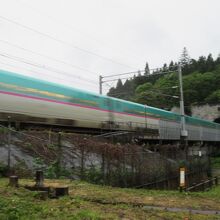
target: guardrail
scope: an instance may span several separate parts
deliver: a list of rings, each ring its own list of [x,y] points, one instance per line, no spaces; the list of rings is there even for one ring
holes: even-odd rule
[[[211,179],[207,180],[206,180],[196,184],[196,183],[189,187],[185,189],[186,192],[195,191],[206,191],[206,190],[211,188],[214,185],[218,185],[218,178],[217,176]]]

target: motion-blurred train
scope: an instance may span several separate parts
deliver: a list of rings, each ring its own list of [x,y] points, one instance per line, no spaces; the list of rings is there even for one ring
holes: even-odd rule
[[[166,140],[180,140],[180,115],[175,113],[156,108],[102,95],[100,95],[49,82],[2,70],[0,70],[0,120],[5,121],[9,115],[12,121],[23,123],[52,125],[59,126],[65,126],[78,128],[131,131],[142,130],[146,130],[146,137],[155,139]],[[185,116],[186,126],[188,133],[188,140],[193,141],[220,141],[220,124],[215,123],[197,118],[193,117]]]

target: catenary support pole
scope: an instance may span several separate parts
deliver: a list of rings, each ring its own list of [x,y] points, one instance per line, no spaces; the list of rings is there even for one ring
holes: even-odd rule
[[[180,133],[181,131],[180,135],[181,141],[185,143],[183,144],[187,144],[187,139],[188,133],[186,129],[185,117],[184,104],[183,86],[182,77],[182,71],[181,64],[179,64],[178,67],[179,82],[180,96],[180,110],[181,122]]]
[[[103,78],[100,74],[99,79],[99,94],[102,95],[102,87],[103,81],[102,80]]]

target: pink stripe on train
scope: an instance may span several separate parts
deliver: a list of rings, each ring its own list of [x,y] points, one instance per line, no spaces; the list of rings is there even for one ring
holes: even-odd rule
[[[96,110],[100,111],[116,113],[117,114],[127,115],[141,118],[145,118],[145,116],[136,115],[131,113],[118,112],[114,111],[107,110],[96,107],[93,107],[79,104],[66,102],[61,101],[53,100],[46,98],[31,96],[23,94],[20,94],[12,92],[0,91],[0,93],[4,94],[9,95],[20,97],[27,98],[31,99],[44,101],[51,102],[59,104],[74,106],[84,108]],[[159,120],[160,119],[149,116],[146,116],[146,118],[151,118],[157,120]]]

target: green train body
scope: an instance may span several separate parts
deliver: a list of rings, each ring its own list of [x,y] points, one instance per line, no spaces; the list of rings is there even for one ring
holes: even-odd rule
[[[180,136],[180,115],[175,113],[152,107],[114,98],[76,89],[70,87],[49,82],[2,70],[0,70],[0,109],[2,120],[5,116],[10,115],[20,121],[24,120],[31,123],[40,123],[79,127],[108,129],[109,128],[117,130],[132,130],[142,129],[157,130],[157,136],[150,138],[179,140]],[[212,122],[193,117],[185,117],[190,140],[213,141],[220,141],[220,125]]]

